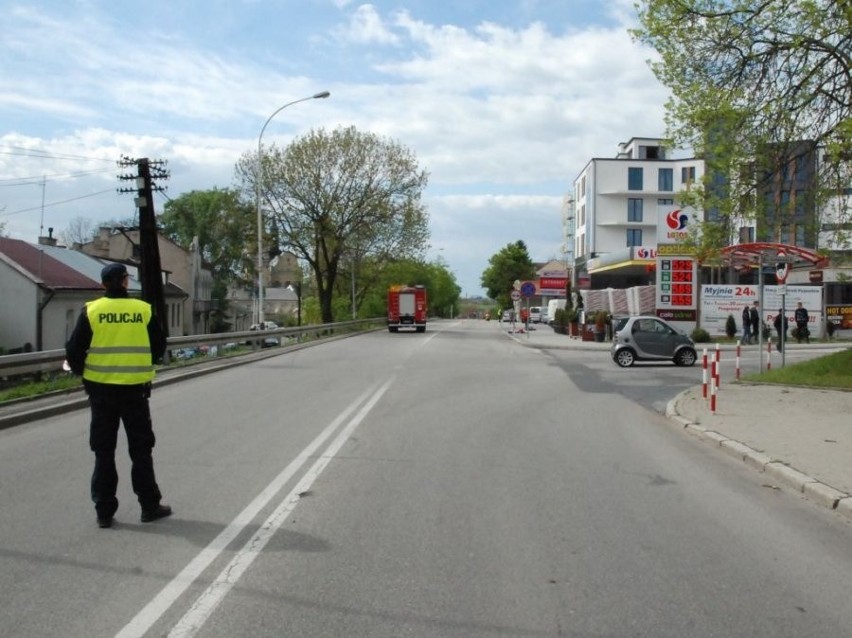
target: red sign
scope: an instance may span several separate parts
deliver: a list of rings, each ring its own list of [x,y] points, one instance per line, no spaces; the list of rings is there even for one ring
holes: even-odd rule
[[[539,288],[542,289],[565,289],[568,282],[568,278],[546,277],[540,277]]]

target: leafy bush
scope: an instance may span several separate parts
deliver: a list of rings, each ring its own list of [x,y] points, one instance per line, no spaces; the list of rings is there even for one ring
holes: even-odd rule
[[[737,328],[735,320],[733,315],[729,314],[726,321],[725,328],[725,332],[728,338],[733,339],[737,334]]]
[[[690,336],[695,343],[708,343],[712,340],[708,331],[702,328],[697,328],[692,331]]]

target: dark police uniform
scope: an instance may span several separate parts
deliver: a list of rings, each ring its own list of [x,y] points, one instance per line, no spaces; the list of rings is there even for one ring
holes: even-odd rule
[[[104,297],[86,304],[66,345],[66,357],[72,372],[83,376],[83,384],[88,395],[91,409],[90,446],[95,455],[95,465],[91,481],[91,496],[95,506],[98,522],[101,527],[110,527],[118,505],[116,494],[118,480],[115,459],[119,422],[123,423],[127,438],[131,466],[131,484],[142,509],[142,522],[149,522],[169,515],[172,509],[160,503],[162,496],[155,478],[152,455],[155,442],[148,401],[154,372],[154,363],[162,359],[166,345],[165,337],[149,303],[128,296],[124,283],[128,273],[122,264],[109,264],[101,273],[106,292]]]

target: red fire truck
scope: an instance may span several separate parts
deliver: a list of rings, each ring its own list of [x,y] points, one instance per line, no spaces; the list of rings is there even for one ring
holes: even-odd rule
[[[419,332],[425,332],[426,328],[427,301],[426,290],[424,285],[406,286],[397,285],[389,287],[387,297],[387,323],[389,332],[397,332],[401,328],[411,328]]]

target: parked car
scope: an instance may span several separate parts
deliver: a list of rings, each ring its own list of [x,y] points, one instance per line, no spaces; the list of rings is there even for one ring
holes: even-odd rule
[[[504,310],[502,313],[502,321],[506,321],[510,322],[514,320],[514,314],[513,310]]]
[[[688,336],[660,318],[653,316],[631,316],[617,318],[614,322],[611,355],[614,361],[621,367],[630,367],[636,361],[646,360],[650,361],[669,360],[680,366],[691,366],[695,364],[697,356],[694,342]]]
[[[252,324],[249,329],[253,331],[274,330],[280,327],[274,322],[266,320],[261,328],[261,324]],[[277,336],[269,336],[264,338],[262,345],[264,347],[278,346],[281,345],[281,339]],[[251,341],[248,342],[250,345]]]
[[[530,323],[541,323],[542,319],[542,308],[539,306],[531,306],[529,309],[529,319]]]

